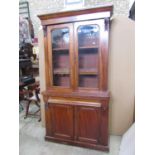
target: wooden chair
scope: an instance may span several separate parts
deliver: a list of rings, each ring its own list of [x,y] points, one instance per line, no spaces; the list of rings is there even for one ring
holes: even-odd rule
[[[24,95],[24,100],[27,101],[26,103],[26,107],[25,118],[24,116],[25,120],[28,116],[39,116],[39,120],[37,121],[41,121],[41,119],[40,115],[36,114],[40,111],[40,93],[39,82],[37,82],[33,84],[27,86],[27,89],[24,89],[21,91],[20,92],[21,95]],[[31,104],[35,104],[38,108],[37,111],[33,112],[35,113],[30,113],[29,110]]]

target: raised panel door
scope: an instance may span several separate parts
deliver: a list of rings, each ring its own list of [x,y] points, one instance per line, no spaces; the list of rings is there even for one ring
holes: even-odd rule
[[[77,141],[85,142],[89,143],[93,143],[97,144],[99,139],[100,131],[100,108],[92,107],[77,106],[75,112],[75,119],[76,117],[75,126],[75,134]]]
[[[50,124],[51,122],[51,133],[52,137],[60,138],[65,139],[73,139],[73,128],[74,124],[73,117],[73,112],[74,114],[73,107],[69,105],[56,104],[52,103],[49,105],[51,121]]]

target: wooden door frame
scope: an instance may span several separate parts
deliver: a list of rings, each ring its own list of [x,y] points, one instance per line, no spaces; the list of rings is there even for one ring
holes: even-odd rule
[[[75,89],[77,89],[82,91],[84,90],[88,91],[101,90],[106,90],[107,85],[106,80],[107,82],[107,76],[106,78],[107,72],[107,65],[105,61],[107,56],[106,57],[107,51],[106,53],[107,48],[104,48],[108,46],[106,45],[107,41],[107,32],[105,28],[105,19],[98,19],[96,20],[85,21],[79,22],[75,22],[74,25],[74,41],[75,45],[74,47],[75,55],[76,60],[75,58],[75,87],[74,85]],[[99,59],[98,70],[99,70],[98,77],[99,81],[97,90],[96,88],[84,88],[78,87],[78,75],[79,77],[78,70],[78,52],[79,54],[78,47],[78,39],[77,30],[79,26],[83,26],[84,25],[98,25],[100,29],[99,38],[99,44],[98,55]],[[105,79],[105,83],[104,81]]]
[[[65,24],[55,25],[47,26],[47,58],[48,62],[46,63],[48,63],[46,68],[46,72],[48,72],[47,75],[46,79],[48,84],[48,88],[59,90],[61,90],[65,91],[73,89],[74,82],[73,78],[74,80],[74,71],[73,64],[74,66],[73,60],[74,56],[73,47],[73,24],[71,23],[67,23],[69,24]],[[70,88],[63,87],[59,86],[53,86],[53,78],[52,74],[53,70],[52,64],[53,66],[52,57],[52,43],[51,45],[52,40],[51,35],[51,31],[55,29],[60,29],[62,28],[68,28],[69,30],[69,53],[70,69]]]

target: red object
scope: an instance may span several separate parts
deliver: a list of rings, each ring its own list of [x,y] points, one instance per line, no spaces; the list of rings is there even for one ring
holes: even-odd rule
[[[38,43],[38,38],[33,38],[32,41],[34,43]]]

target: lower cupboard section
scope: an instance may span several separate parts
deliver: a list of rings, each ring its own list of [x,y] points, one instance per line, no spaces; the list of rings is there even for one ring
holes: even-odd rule
[[[98,106],[96,107],[93,103],[92,105],[94,106],[88,106],[80,104],[80,105],[64,103],[48,103],[48,106],[46,106],[46,134],[45,139],[57,142],[74,145],[95,149],[107,151],[109,150],[108,143],[108,108],[104,108],[102,103],[98,105],[102,105],[102,106]],[[103,105],[106,106],[106,103]]]

